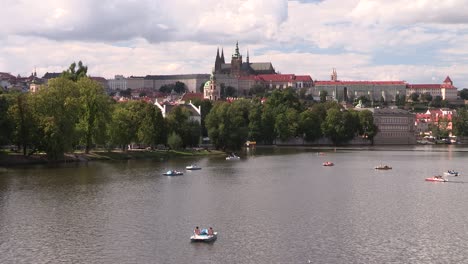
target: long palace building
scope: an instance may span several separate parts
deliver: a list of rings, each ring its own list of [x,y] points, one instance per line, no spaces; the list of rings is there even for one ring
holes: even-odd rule
[[[452,80],[447,75],[447,77],[442,84],[409,84],[404,81],[344,81],[338,80],[336,69],[333,69],[331,76],[331,80],[325,81],[315,81],[312,91],[313,95],[318,97],[322,91],[326,91],[328,96],[337,101],[352,101],[361,96],[365,96],[374,101],[379,101],[383,99],[385,101],[394,101],[397,95],[403,95],[407,98],[413,93],[423,94],[426,93],[430,93],[433,97],[440,96],[444,100],[457,100],[457,88],[453,84]]]

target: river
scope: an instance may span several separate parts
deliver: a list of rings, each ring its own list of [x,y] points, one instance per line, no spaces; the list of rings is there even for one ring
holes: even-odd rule
[[[456,146],[418,146],[356,149],[261,148],[239,153],[241,161],[226,161],[223,156],[180,158],[172,160],[139,160],[64,164],[59,166],[31,166],[20,168],[0,168],[0,263],[380,263],[468,263],[468,254],[464,253],[468,245],[468,148]],[[219,232],[217,241],[211,244],[191,243],[189,238],[195,226],[212,227]],[[462,176],[452,177],[445,183],[424,182],[424,178],[441,173],[449,168],[461,171]],[[169,169],[181,169],[192,163],[200,164],[202,171],[185,171],[183,176],[168,177],[161,174]],[[387,171],[375,171],[374,166],[386,163],[394,168]],[[326,160],[336,163],[333,167],[321,166]]]

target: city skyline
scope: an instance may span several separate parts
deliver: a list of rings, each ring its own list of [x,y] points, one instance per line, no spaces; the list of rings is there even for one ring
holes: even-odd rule
[[[91,0],[77,1],[6,1],[0,36],[0,72],[28,75],[35,69],[40,77],[47,72],[59,72],[67,68],[72,62],[80,60],[88,66],[90,75],[111,78],[115,75],[180,74],[209,73],[213,67],[217,48],[223,49],[226,57],[230,58],[238,40],[241,54],[246,57],[247,51],[254,62],[272,62],[276,70],[282,73],[303,74],[310,75],[315,80],[329,80],[333,68],[337,68],[339,80],[400,80],[412,83],[440,83],[449,75],[459,89],[468,87],[468,54],[466,50],[468,35],[467,0],[439,1],[431,0],[410,2],[406,1],[363,0],[285,1],[250,0],[222,1],[207,0],[202,3],[195,1],[118,1],[96,2]]]

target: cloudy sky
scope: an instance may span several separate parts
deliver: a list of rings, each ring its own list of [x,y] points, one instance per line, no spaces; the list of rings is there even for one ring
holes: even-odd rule
[[[217,48],[223,48],[227,59],[233,52],[237,40],[241,52],[245,57],[248,49],[251,62],[271,62],[277,71],[282,73],[309,74],[315,80],[328,80],[333,68],[337,69],[339,80],[402,80],[412,83],[441,83],[448,74],[459,89],[468,87],[468,0],[300,0],[296,1],[278,0],[132,0],[22,0],[0,0],[2,8],[2,20],[0,30],[0,72],[29,75],[35,67],[40,77],[46,72],[60,72],[74,61],[82,60],[89,68],[88,73],[94,76],[112,77],[117,74],[125,75],[209,73],[213,67]]]

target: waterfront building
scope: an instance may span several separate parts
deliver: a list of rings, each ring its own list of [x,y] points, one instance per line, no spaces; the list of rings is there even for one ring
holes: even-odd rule
[[[406,110],[385,108],[386,109],[370,109],[373,113],[374,120],[374,124],[378,127],[378,132],[374,138],[374,145],[407,145],[416,144],[415,127],[415,115]]]
[[[429,109],[424,113],[417,113],[415,123],[417,133],[423,134],[432,135],[432,131],[430,130],[431,126],[437,126],[441,129],[451,132],[453,127],[452,122],[452,118],[456,113],[456,111],[451,109],[445,108],[440,109]]]

